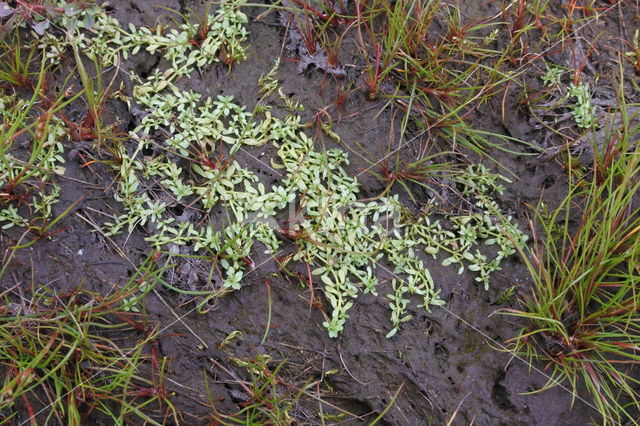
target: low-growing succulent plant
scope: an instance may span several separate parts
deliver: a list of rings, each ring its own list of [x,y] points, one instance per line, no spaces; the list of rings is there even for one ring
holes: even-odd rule
[[[14,226],[23,227],[38,227],[50,220],[52,213],[52,208],[59,201],[60,189],[54,177],[65,174],[64,143],[68,138],[64,125],[60,119],[48,113],[38,116],[35,111],[35,97],[28,101],[19,100],[14,96],[0,95],[0,225],[4,230]]]
[[[581,84],[575,85],[571,82],[568,92],[570,97],[575,98],[575,104],[572,111],[573,116],[579,128],[592,128],[596,125],[595,112],[595,108],[592,102],[592,97],[589,86],[588,84]]]
[[[278,234],[290,239],[296,250],[287,260],[309,264],[309,281],[317,276],[329,307],[324,325],[331,337],[339,337],[360,292],[388,298],[391,315],[390,338],[412,317],[412,302],[417,298],[422,309],[445,304],[424,260],[443,254],[442,265],[455,264],[461,274],[465,269],[477,273],[476,280],[488,288],[491,273],[499,269],[500,262],[526,239],[509,217],[505,217],[491,194],[502,192],[501,177],[480,166],[472,166],[459,178],[460,192],[472,207],[466,212],[446,218],[446,224],[426,214],[414,216],[403,207],[396,195],[365,202],[358,200],[360,188],[357,178],[347,174],[348,154],[340,149],[317,150],[298,114],[302,106],[281,95],[290,114],[284,117],[274,117],[264,99],[277,92],[276,66],[259,81],[264,96],[252,114],[230,96],[208,97],[178,88],[178,80],[200,66],[218,61],[221,52],[234,60],[243,59],[246,17],[240,10],[241,2],[226,2],[208,18],[206,32],[188,22],[163,32],[144,27],[123,28],[103,12],[93,13],[93,25],[65,23],[74,32],[61,44],[44,35],[40,41],[48,51],[64,49],[70,43],[77,43],[82,53],[108,64],[116,64],[119,56],[134,56],[143,48],[152,53],[160,52],[170,65],[166,70],[156,70],[146,78],[132,75],[134,102],[146,112],[139,124],[130,134],[130,143],[117,151],[119,160],[113,169],[119,179],[114,195],[125,211],[104,227],[108,236],[142,227],[148,232],[147,241],[155,248],[167,247],[172,252],[207,254],[214,263],[223,289],[236,290],[242,287],[245,272],[254,266],[251,256],[258,250],[254,243],[259,242],[267,254],[275,255],[283,244]],[[235,156],[240,150],[271,143],[278,151],[270,160],[273,168],[285,173],[279,181],[268,185]],[[41,161],[54,171],[61,157],[56,147]],[[14,224],[20,223],[12,209],[0,211],[0,220]],[[393,277],[389,280],[380,280],[381,262],[391,264]],[[493,257],[481,249],[483,243],[499,248]],[[279,225],[276,219],[289,212],[285,225]],[[83,20],[83,12],[71,16]],[[180,207],[182,214],[175,213],[175,207]]]

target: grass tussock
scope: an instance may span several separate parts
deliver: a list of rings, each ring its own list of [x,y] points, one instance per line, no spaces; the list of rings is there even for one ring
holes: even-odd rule
[[[0,418],[3,422],[28,419],[31,424],[47,424],[52,423],[76,425],[85,423],[88,418],[102,418],[115,424],[135,419],[149,424],[160,424],[170,419],[177,420],[177,413],[169,401],[170,393],[163,387],[163,378],[168,368],[166,359],[159,359],[154,351],[149,349],[157,335],[155,328],[146,326],[142,314],[129,312],[128,305],[145,297],[136,289],[143,275],[136,275],[124,288],[105,296],[79,288],[63,293],[40,288],[29,298],[15,296],[9,289],[1,294],[3,302],[0,308],[0,371],[3,378],[0,384]]]
[[[551,376],[544,389],[566,382],[576,391],[582,381],[590,393],[606,424],[625,422],[638,425],[638,411],[640,407],[638,369],[640,361],[640,157],[638,115],[636,109],[621,102],[618,113],[620,126],[608,128],[601,148],[594,142],[596,153],[592,172],[586,173],[571,170],[569,177],[569,193],[559,206],[550,210],[542,203],[537,209],[537,221],[533,245],[521,253],[529,270],[532,282],[532,294],[523,300],[523,309],[503,311],[527,320],[527,325],[513,341],[514,350],[530,359],[543,361]]]

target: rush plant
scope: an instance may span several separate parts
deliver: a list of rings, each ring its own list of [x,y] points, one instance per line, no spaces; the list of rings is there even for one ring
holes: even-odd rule
[[[638,108],[625,105],[622,99],[618,108],[618,126],[609,125],[601,149],[594,140],[596,153],[593,170],[587,175],[570,173],[569,178],[569,193],[560,205],[550,210],[544,203],[537,207],[533,246],[519,250],[529,270],[533,286],[531,294],[522,300],[522,310],[507,309],[502,312],[524,319],[527,324],[512,341],[514,352],[522,354],[531,360],[541,360],[552,375],[542,390],[567,382],[576,392],[581,381],[589,390],[605,424],[638,424],[640,405],[638,370],[640,363],[640,210],[637,203],[640,192],[640,161]]]
[[[145,271],[150,268],[147,261],[137,274],[121,288],[106,297],[78,288],[65,292],[55,292],[44,287],[34,289],[29,297],[20,297],[9,289],[0,294],[0,376],[0,420],[15,421],[17,413],[27,413],[31,423],[83,424],[92,412],[100,412],[118,425],[133,417],[144,423],[159,424],[150,413],[157,407],[161,412],[160,417],[170,418],[177,423],[177,414],[169,401],[170,393],[163,388],[162,378],[166,371],[166,361],[146,353],[145,346],[157,337],[156,329],[145,326],[142,314],[127,312],[122,302],[138,302],[156,283]],[[138,280],[144,276],[149,280],[142,294],[138,288]],[[129,346],[123,343],[123,338],[128,338],[137,344]],[[149,361],[153,370],[150,378],[146,365]],[[146,333],[139,342],[139,331]]]

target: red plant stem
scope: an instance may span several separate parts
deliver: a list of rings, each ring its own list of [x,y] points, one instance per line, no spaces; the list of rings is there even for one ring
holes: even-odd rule
[[[24,0],[17,0],[17,5],[21,6],[32,11],[42,11],[46,12],[46,8],[44,5],[25,3]],[[54,7],[51,9],[58,13],[64,13],[64,8],[60,7]]]
[[[373,78],[370,73],[367,79],[366,84],[368,88],[367,99],[370,100],[374,100],[377,96],[378,87],[379,83],[379,71],[381,52],[381,45],[376,42],[375,50],[376,48],[375,66]]]
[[[324,14],[321,12],[312,7],[307,3],[300,0],[292,0],[293,2],[294,3],[301,7],[305,10],[310,12],[318,17],[322,17]]]
[[[527,0],[519,0],[515,18],[511,33],[514,43],[519,38],[520,34],[515,35],[523,28],[524,15],[526,11],[526,6]]]
[[[308,277],[308,285],[310,290],[309,311],[310,313],[311,308],[314,304],[315,300],[315,296],[313,283],[312,274],[310,267],[310,263],[306,262],[305,261]]]
[[[28,415],[29,421],[32,426],[37,426],[36,415],[34,410],[33,407],[28,399],[26,394],[22,393],[21,397],[25,405]]]
[[[575,84],[573,85],[578,85],[580,82],[580,75],[582,70],[586,64],[586,62],[588,58],[593,51],[594,49],[593,45],[590,46],[590,47],[584,56],[584,57],[580,63],[577,67],[575,67],[573,83]],[[575,53],[574,56],[574,61],[575,59]]]

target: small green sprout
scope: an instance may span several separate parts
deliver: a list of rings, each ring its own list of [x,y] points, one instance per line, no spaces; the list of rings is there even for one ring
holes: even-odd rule
[[[550,66],[547,66],[547,71],[540,77],[542,81],[546,87],[553,87],[559,85],[561,81],[562,75],[566,72],[562,68],[554,65]]]

